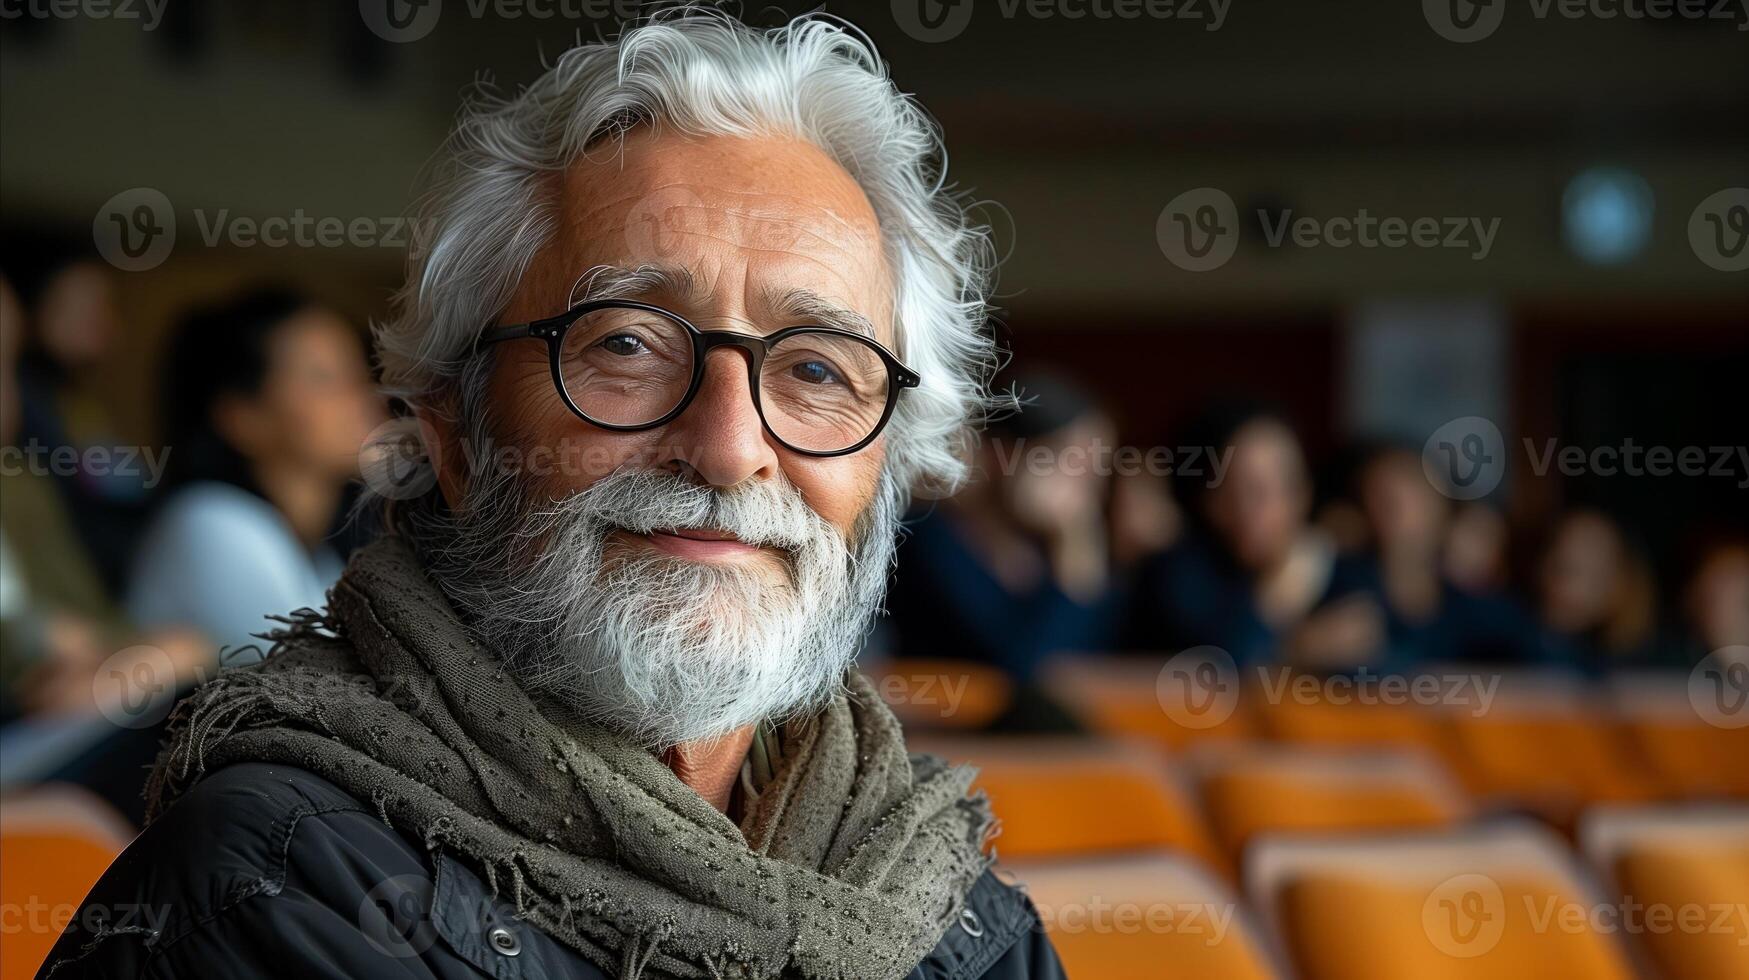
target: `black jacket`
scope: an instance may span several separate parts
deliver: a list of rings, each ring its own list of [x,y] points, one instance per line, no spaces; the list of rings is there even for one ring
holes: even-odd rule
[[[39,974],[59,980],[204,977],[245,978],[606,978],[608,972],[513,914],[464,863],[408,840],[381,820],[374,809],[310,772],[278,765],[242,764],[222,769],[203,780],[131,844],[96,885]],[[1057,980],[1065,975],[1024,894],[986,873],[969,895],[968,910],[905,980]]]

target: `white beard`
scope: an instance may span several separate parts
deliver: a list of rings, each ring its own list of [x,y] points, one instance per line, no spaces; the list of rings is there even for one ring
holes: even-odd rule
[[[719,737],[762,720],[775,722],[819,709],[839,691],[881,602],[896,543],[898,500],[885,481],[858,525],[854,549],[837,529],[809,509],[797,489],[780,479],[723,490],[700,486],[665,470],[618,471],[563,501],[530,505],[512,480],[471,492],[453,516],[423,518],[416,537],[432,575],[482,642],[497,650],[529,692],[654,748]],[[727,530],[746,543],[777,549],[787,558],[783,563],[692,561],[612,539],[615,532],[688,528]]]

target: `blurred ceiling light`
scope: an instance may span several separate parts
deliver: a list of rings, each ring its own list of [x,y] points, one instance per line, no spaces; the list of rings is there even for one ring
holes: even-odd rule
[[[1562,201],[1562,232],[1568,246],[1583,259],[1597,265],[1614,265],[1628,261],[1642,251],[1650,235],[1653,217],[1654,201],[1650,185],[1635,172],[1617,167],[1593,167],[1579,173],[1567,184]]]

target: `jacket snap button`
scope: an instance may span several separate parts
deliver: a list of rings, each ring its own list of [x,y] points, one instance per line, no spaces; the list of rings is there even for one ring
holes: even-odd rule
[[[971,908],[965,908],[960,915],[960,926],[967,934],[975,938],[980,937],[984,934],[984,928],[977,914]]]
[[[491,928],[488,934],[488,939],[493,949],[500,954],[511,957],[518,955],[521,949],[520,942],[516,934],[500,926]]]

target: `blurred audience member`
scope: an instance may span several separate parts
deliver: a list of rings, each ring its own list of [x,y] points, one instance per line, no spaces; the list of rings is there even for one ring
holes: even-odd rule
[[[959,495],[938,503],[914,524],[900,549],[889,602],[898,655],[913,657],[947,657],[993,663],[1023,681],[1052,652],[1107,649],[1113,608],[1105,504],[1109,476],[1098,463],[1115,441],[1111,423],[1082,389],[1054,376],[1037,375],[1016,384],[1028,404],[1022,410],[992,423],[979,450],[977,476]]]
[[[1183,530],[1183,515],[1165,479],[1151,472],[1117,472],[1112,481],[1109,508],[1109,533],[1112,562],[1120,569],[1131,569],[1150,557],[1164,551],[1177,541]]]
[[[168,696],[190,684],[210,665],[208,644],[190,631],[168,630],[140,636],[117,612],[104,593],[49,475],[11,463],[0,469],[0,726],[7,762],[6,785],[37,780],[71,782],[92,790],[137,822],[143,816],[141,789],[161,732],[156,726],[118,727],[111,720],[130,718],[140,705],[162,706]],[[8,282],[0,277],[0,445],[16,448],[21,413],[15,377],[18,351],[24,328],[22,309]]]
[[[119,637],[119,625],[47,478],[26,466],[7,466],[0,470],[0,632],[0,678],[4,683],[3,720],[62,708],[78,691]],[[22,412],[16,378],[24,315],[11,285],[0,278],[0,405],[0,443],[12,448],[19,432]]]
[[[1684,607],[1689,643],[1688,660],[1695,662],[1712,652],[1729,646],[1749,646],[1749,542],[1727,541],[1712,546],[1703,554],[1687,586]]]
[[[1538,568],[1538,588],[1547,653],[1553,660],[1593,672],[1621,666],[1653,666],[1665,660],[1655,639],[1656,598],[1650,569],[1613,519],[1598,511],[1584,508],[1567,514],[1558,522]]]
[[[1192,523],[1181,543],[1148,562],[1139,572],[1129,638],[1131,645],[1160,651],[1215,644],[1241,663],[1275,660],[1288,636],[1309,660],[1324,661],[1346,650],[1376,650],[1382,628],[1375,613],[1360,605],[1331,610],[1329,615],[1308,619],[1328,597],[1336,553],[1331,541],[1308,524],[1312,496],[1308,470],[1298,438],[1283,419],[1259,408],[1215,411],[1197,423],[1180,443],[1213,455],[1211,465],[1177,475]]]
[[[1406,670],[1420,665],[1459,662],[1520,663],[1534,658],[1537,652],[1534,623],[1526,613],[1502,594],[1485,590],[1472,593],[1458,588],[1448,579],[1441,559],[1447,555],[1453,517],[1450,502],[1427,480],[1418,453],[1400,447],[1372,452],[1357,473],[1356,494],[1372,545],[1367,553],[1339,561],[1331,591],[1345,602],[1369,602],[1384,623],[1383,649],[1363,652],[1372,665],[1389,670]]]
[[[51,454],[76,451],[77,464],[69,468],[58,463],[50,470],[72,518],[73,527],[109,593],[119,591],[144,515],[144,504],[153,472],[136,450],[117,445],[117,431],[98,372],[123,324],[111,269],[86,252],[43,242],[19,254],[14,268],[22,311],[27,323],[27,341],[17,368],[21,415],[17,443],[32,453]]]
[[[164,381],[164,411],[172,453],[168,481],[171,489],[143,542],[129,592],[129,611],[142,624],[192,624],[229,650],[255,645],[252,637],[271,628],[267,615],[323,606],[325,593],[341,573],[342,561],[326,541],[335,526],[349,479],[356,475],[359,448],[384,413],[372,387],[364,345],[357,330],[337,314],[295,293],[267,288],[189,315],[174,334]]]
[[[1510,532],[1506,519],[1496,508],[1478,501],[1460,502],[1455,508],[1448,523],[1442,561],[1445,577],[1454,587],[1468,594],[1481,595],[1500,592],[1508,585]]]

